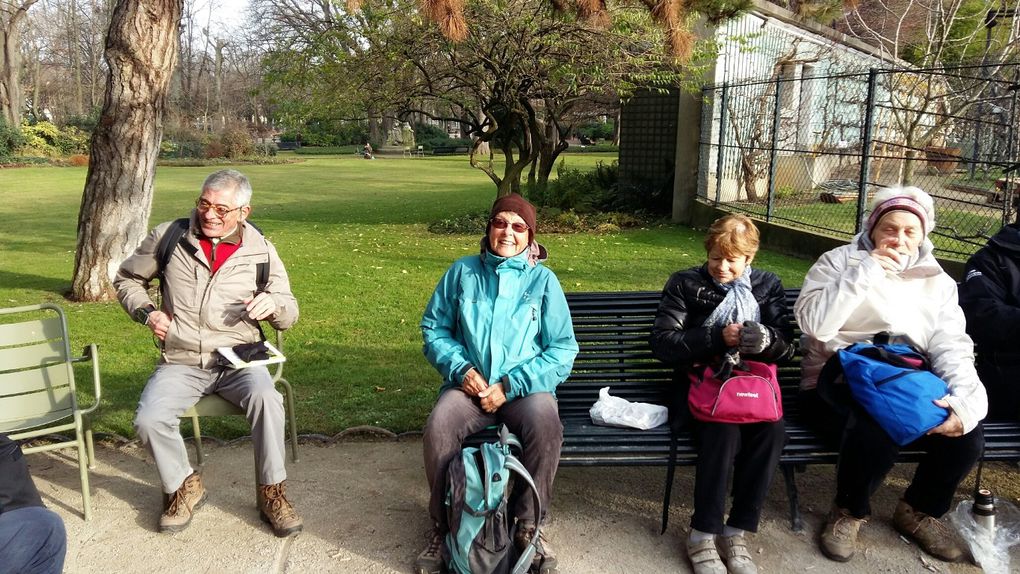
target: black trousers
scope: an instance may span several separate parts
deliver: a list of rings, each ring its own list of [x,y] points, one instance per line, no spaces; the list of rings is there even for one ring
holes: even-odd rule
[[[894,465],[901,449],[871,416],[858,406],[852,405],[848,416],[842,417],[812,391],[802,391],[800,399],[801,410],[807,420],[821,426],[819,432],[823,435],[833,436],[834,425],[842,424],[843,430],[839,445],[839,460],[837,464],[837,488],[835,504],[859,519],[871,515],[870,499]],[[937,518],[946,513],[950,508],[955,491],[980,458],[984,442],[982,430],[979,426],[963,436],[926,435],[902,448],[924,452],[903,499],[915,509]]]
[[[735,424],[698,422],[693,429],[698,441],[698,455],[695,480],[694,511],[691,522],[693,528],[703,532],[722,534],[727,484],[732,476],[732,504],[726,524],[732,527],[751,532],[757,531],[763,505],[786,438],[784,420],[773,423]]]

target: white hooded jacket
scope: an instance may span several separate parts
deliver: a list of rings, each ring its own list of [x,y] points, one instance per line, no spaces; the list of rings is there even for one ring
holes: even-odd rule
[[[881,331],[904,336],[917,348],[928,354],[934,373],[947,382],[951,393],[945,398],[962,422],[964,433],[970,432],[986,415],[988,406],[986,392],[976,373],[972,339],[965,333],[965,319],[958,302],[956,283],[942,269],[932,254],[933,245],[924,238],[917,259],[900,272],[886,271],[861,244],[862,235],[858,235],[848,244],[825,253],[809,270],[794,308],[796,318],[804,334],[801,389],[813,389],[823,365],[835,351],[855,343],[870,340]]]

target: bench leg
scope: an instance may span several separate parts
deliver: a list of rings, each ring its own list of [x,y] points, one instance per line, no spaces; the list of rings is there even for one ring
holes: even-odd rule
[[[790,510],[790,519],[791,529],[795,532],[801,532],[803,529],[803,523],[799,507],[799,497],[795,480],[795,466],[790,464],[785,464],[780,466],[783,472]]]

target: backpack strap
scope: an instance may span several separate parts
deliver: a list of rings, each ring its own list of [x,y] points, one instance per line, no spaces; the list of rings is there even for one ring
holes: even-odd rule
[[[166,289],[165,272],[174,251],[179,244],[191,254],[194,254],[197,250],[189,243],[185,240],[185,236],[190,227],[190,218],[181,218],[173,221],[161,239],[157,248],[156,254],[157,258],[157,275],[160,284],[159,289],[161,298],[166,299]]]
[[[512,454],[506,454],[505,467],[513,472],[529,486],[534,500],[536,514],[535,519],[535,530],[530,544],[522,552],[518,560],[511,571],[511,574],[525,574],[529,569],[532,563],[540,536],[542,509],[541,501],[535,484],[529,472],[520,460]]]

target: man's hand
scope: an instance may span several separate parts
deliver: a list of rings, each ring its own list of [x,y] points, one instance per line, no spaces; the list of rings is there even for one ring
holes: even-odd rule
[[[248,317],[253,320],[259,321],[276,314],[277,307],[276,302],[269,293],[262,292],[245,301]]]
[[[495,413],[502,405],[506,403],[506,397],[503,390],[503,384],[497,383],[490,386],[478,395],[481,400],[480,406],[486,413]]]
[[[739,345],[740,341],[740,333],[742,326],[740,323],[732,323],[723,327],[722,336],[723,340],[727,347],[735,347]]]
[[[465,376],[462,382],[462,388],[466,394],[472,397],[477,397],[489,386],[487,381],[476,369],[471,368]]]
[[[949,402],[942,399],[932,401],[938,406],[950,410],[949,418],[941,424],[928,431],[926,434],[930,435],[935,434],[940,434],[949,437],[958,437],[964,435],[962,421],[951,408]]]
[[[160,310],[153,310],[148,315],[146,325],[160,341],[164,340],[172,319],[169,315]]]

